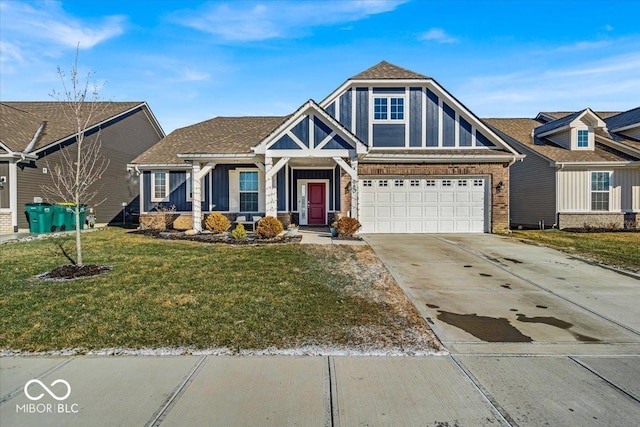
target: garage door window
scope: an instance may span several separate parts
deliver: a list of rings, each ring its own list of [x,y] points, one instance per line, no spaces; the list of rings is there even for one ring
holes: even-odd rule
[[[388,185],[388,184],[387,180],[381,180],[378,183],[380,188],[381,187],[387,187]]]
[[[448,187],[452,185],[452,184],[451,180],[442,180],[442,186],[444,187]]]
[[[465,180],[458,180],[458,186],[462,187],[466,187],[467,185],[467,181]]]
[[[474,186],[477,187],[482,187],[484,182],[484,180],[479,179],[475,179],[474,182]]]
[[[426,181],[426,186],[429,187],[435,187],[436,185],[436,181],[434,180],[429,179],[427,180]]]
[[[371,187],[372,185],[372,181],[370,180],[364,180],[363,182],[363,186],[366,187]]]
[[[413,187],[419,187],[420,185],[420,180],[411,180],[410,182],[410,186]]]
[[[394,180],[394,186],[399,187],[400,187],[404,186],[404,180]]]

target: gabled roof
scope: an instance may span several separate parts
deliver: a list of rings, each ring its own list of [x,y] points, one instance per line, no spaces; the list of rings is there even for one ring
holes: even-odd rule
[[[620,113],[607,118],[605,120],[607,127],[610,131],[615,131],[618,129],[624,128],[636,124],[640,126],[640,107]]]
[[[32,152],[57,142],[60,142],[75,135],[76,131],[73,125],[67,118],[60,102],[1,102],[0,107],[0,140],[12,150],[19,153],[25,150],[35,135],[40,125],[44,123],[44,127],[31,150]],[[145,105],[144,102],[100,102],[87,128],[90,128],[139,106]]]
[[[518,143],[552,162],[568,163],[573,162],[579,163],[584,162],[600,163],[607,162],[625,162],[638,160],[638,157],[631,156],[600,143],[596,143],[594,151],[588,150],[571,150],[561,147],[546,139],[532,136],[533,131],[537,128],[542,127],[539,121],[527,118],[491,118],[482,120],[486,123],[510,143]]]
[[[545,134],[549,134],[553,131],[567,126],[574,121],[581,118],[585,116],[590,116],[593,120],[597,122],[599,127],[604,127],[605,125],[604,121],[595,113],[591,109],[587,108],[582,110],[553,121],[544,124],[540,126],[535,129],[535,135],[537,136]]]
[[[186,127],[176,129],[145,152],[132,161],[131,164],[159,165],[170,164],[184,164],[184,160],[176,155],[181,154],[252,154],[251,148],[255,146],[286,120],[290,116],[265,116],[261,117],[218,117]]]
[[[423,75],[398,66],[382,60],[381,62],[360,73],[349,78],[348,80],[385,80],[389,79],[394,80],[396,79],[401,80],[420,80],[429,79],[429,77]]]
[[[555,112],[540,112],[539,115],[545,115],[550,117],[554,119],[559,119],[575,113],[572,111],[557,111]],[[605,119],[611,116],[616,115],[620,113],[619,111],[594,111],[600,118]]]

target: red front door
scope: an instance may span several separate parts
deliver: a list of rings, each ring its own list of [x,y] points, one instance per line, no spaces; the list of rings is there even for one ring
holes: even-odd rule
[[[308,183],[308,225],[326,225],[326,188],[325,183]]]

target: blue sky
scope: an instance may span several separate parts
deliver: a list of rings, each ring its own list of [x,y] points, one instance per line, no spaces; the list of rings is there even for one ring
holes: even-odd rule
[[[626,110],[640,105],[640,1],[365,1],[216,1],[212,2],[131,0],[71,1],[0,1],[0,100],[50,100],[49,93],[61,87],[56,67],[69,70],[74,60],[76,44],[80,43],[80,71],[94,71],[98,83],[107,82],[101,92],[102,99],[117,101],[146,100],[166,132],[217,116],[260,115],[282,115],[291,113],[310,98],[320,101],[353,74],[385,60],[434,78],[480,117],[533,117],[538,111],[577,110],[587,107],[597,110]]]

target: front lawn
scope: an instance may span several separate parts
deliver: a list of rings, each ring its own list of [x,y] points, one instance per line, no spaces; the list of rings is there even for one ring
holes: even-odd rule
[[[291,348],[316,345],[369,350],[399,348],[425,351],[436,345],[427,325],[368,247],[292,245],[236,247],[181,241],[163,241],[117,229],[108,229],[84,234],[84,262],[111,265],[114,269],[106,275],[65,282],[42,281],[34,277],[66,262],[57,249],[55,239],[0,245],[0,349],[38,351],[61,349],[145,348],[184,347],[191,349],[227,348],[235,352],[248,349]],[[73,248],[72,237],[66,237],[68,251]]]
[[[640,271],[640,233],[624,232],[580,233],[551,230],[543,231],[535,230],[517,231],[512,232],[509,236],[534,242],[570,253],[590,258],[608,265],[625,268],[636,272]]]

